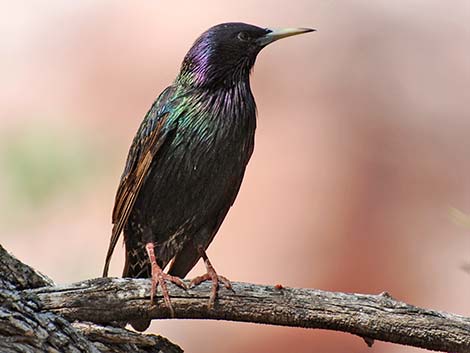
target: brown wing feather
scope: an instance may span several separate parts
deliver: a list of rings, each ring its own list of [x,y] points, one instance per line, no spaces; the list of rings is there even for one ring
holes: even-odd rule
[[[132,164],[126,174],[122,178],[116,195],[112,218],[113,226],[111,238],[105,262],[103,273],[103,277],[107,277],[111,257],[120,235],[127,221],[138,194],[149,171],[154,157],[165,140],[166,134],[162,129],[168,117],[168,113],[160,117],[156,126],[141,144],[142,150],[137,158],[137,162]]]

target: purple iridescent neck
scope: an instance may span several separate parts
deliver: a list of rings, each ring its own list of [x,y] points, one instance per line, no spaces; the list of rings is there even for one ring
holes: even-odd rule
[[[180,72],[176,80],[178,84],[195,87],[213,87],[221,84],[228,86],[244,81],[248,82],[250,70],[255,61],[246,56],[242,56],[236,57],[229,55],[230,53],[217,47],[210,33],[205,33],[195,42],[190,50],[186,55],[183,61]]]

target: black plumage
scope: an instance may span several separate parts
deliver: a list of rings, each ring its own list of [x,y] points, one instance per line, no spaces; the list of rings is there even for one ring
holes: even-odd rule
[[[276,31],[241,23],[227,23],[212,27],[198,38],[185,57],[179,74],[174,83],[163,91],[145,117],[132,143],[116,197],[113,213],[113,230],[103,275],[107,275],[110,258],[119,237],[123,231],[126,248],[126,259],[123,277],[152,278],[152,299],[158,283],[162,288],[163,295],[168,307],[172,310],[167,291],[165,279],[184,286],[177,276],[183,278],[202,256],[209,273],[196,279],[193,284],[209,279],[214,282],[209,307],[214,302],[219,279],[229,288],[230,282],[216,273],[207,257],[205,251],[213,239],[238,193],[247,164],[253,151],[256,122],[256,105],[250,88],[249,75],[257,55],[264,46],[280,38],[311,31],[310,29],[285,29]],[[143,330],[146,325],[142,322],[133,325]],[[172,261],[167,275],[162,271]]]

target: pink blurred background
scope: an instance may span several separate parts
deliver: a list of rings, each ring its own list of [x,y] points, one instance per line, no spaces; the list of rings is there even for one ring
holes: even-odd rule
[[[0,48],[0,201],[1,245],[60,284],[100,276],[110,233],[110,217],[115,192],[130,142],[141,120],[158,93],[175,78],[182,58],[195,38],[211,25],[228,21],[241,21],[264,26],[312,26],[319,32],[280,41],[261,52],[252,79],[259,115],[256,147],[239,196],[208,253],[219,272],[232,280],[363,293],[390,292],[395,298],[421,306],[470,316],[470,274],[462,268],[470,262],[470,94],[470,1],[348,1],[216,1],[180,2],[91,1],[65,2],[56,0],[0,3],[0,30],[3,38]],[[422,350],[378,342],[369,350],[359,337],[341,333],[224,322],[170,320],[152,322],[151,331],[164,335],[189,352],[418,352]],[[111,275],[120,275],[124,257],[120,246],[112,264]],[[200,263],[190,276],[204,271]]]

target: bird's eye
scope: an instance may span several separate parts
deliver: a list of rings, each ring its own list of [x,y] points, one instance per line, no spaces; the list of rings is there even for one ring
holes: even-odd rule
[[[243,32],[239,32],[237,37],[238,37],[239,40],[244,41],[248,41],[250,38],[249,34],[245,32],[241,31]]]

